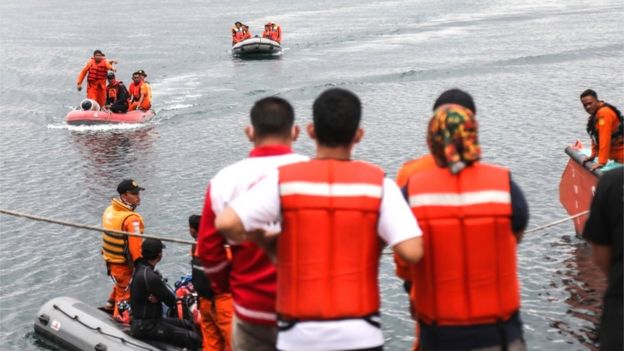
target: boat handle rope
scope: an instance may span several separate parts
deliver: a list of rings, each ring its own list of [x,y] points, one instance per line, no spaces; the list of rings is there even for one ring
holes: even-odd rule
[[[102,331],[102,327],[94,327],[89,325],[82,321],[78,315],[73,316],[59,307],[54,303],[53,308],[57,310],[69,318],[78,322],[78,323],[91,330],[97,331],[99,333],[105,336],[111,337],[119,340],[122,344],[126,344],[145,350],[149,351],[153,351],[153,348],[149,348],[133,342],[123,337],[121,337]]]
[[[0,209],[0,213],[17,217],[21,217],[37,221],[41,221],[66,226],[84,229],[101,232],[105,232],[122,235],[158,239],[164,241],[192,245],[196,243],[192,241],[170,238],[166,238],[161,236],[146,234],[139,234],[122,231],[111,230],[98,227],[74,223],[36,216],[4,209]],[[539,226],[528,230],[524,232],[524,235],[533,233],[568,221],[584,215],[588,214],[590,210],[586,210],[571,216]]]
[[[163,237],[163,236],[147,234],[140,234],[122,231],[101,228],[101,227],[92,226],[64,221],[52,219],[14,211],[4,209],[0,209],[0,214],[4,214],[12,216],[25,218],[33,220],[51,223],[71,227],[83,229],[100,232],[105,232],[113,234],[146,238],[158,239],[165,242],[170,242],[191,245],[196,243],[193,241]]]

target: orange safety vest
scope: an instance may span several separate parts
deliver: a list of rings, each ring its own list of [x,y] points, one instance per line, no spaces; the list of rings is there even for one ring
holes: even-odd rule
[[[236,28],[235,26],[233,27],[232,28],[232,38],[233,42],[237,43],[243,40],[244,35],[242,26],[241,28]]]
[[[377,226],[381,202],[384,177],[384,171],[371,164],[355,161],[325,160],[314,160],[279,167],[279,186],[282,216],[282,231],[278,238],[277,279],[277,311],[284,319],[305,320],[326,320],[364,317],[379,311],[378,266],[382,243],[377,234]]]
[[[95,59],[92,58],[88,71],[88,75],[87,78],[88,82],[101,81],[105,81],[107,78],[107,73],[109,65],[105,59],[103,59],[98,63],[95,62]]]
[[[519,287],[516,268],[516,240],[511,228],[511,214],[510,176],[507,169],[481,163],[476,163],[453,176],[446,168],[434,168],[416,173],[409,179],[408,186],[409,204],[423,231],[424,258],[410,270],[412,280],[411,303],[414,315],[427,324],[435,323],[440,326],[488,324],[506,320],[520,308]]]
[[[137,85],[134,81],[128,86],[128,92],[129,90],[131,100],[134,101],[139,101],[141,93],[141,87],[144,81],[140,81]]]
[[[105,261],[109,263],[125,264],[133,261],[130,255],[127,236],[118,234],[102,232],[102,254]],[[118,199],[113,199],[110,206],[104,212],[102,218],[102,224],[104,229],[108,229],[120,231],[124,231],[126,219],[134,217],[139,219],[139,229],[142,234],[144,230],[144,223],[142,218],[138,213],[133,211],[124,204]]]

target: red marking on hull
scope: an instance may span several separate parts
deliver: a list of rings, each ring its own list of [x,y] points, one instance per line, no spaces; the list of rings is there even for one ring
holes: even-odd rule
[[[597,182],[598,178],[595,174],[586,169],[576,161],[574,159],[570,159],[567,164],[562,176],[559,187],[560,201],[563,206],[570,215],[574,215],[584,211],[589,210]],[[574,219],[574,224],[577,235],[581,235],[588,217],[588,215],[584,215]]]

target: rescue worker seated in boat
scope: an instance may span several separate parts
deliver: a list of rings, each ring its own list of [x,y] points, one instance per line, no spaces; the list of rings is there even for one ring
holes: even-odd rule
[[[140,69],[136,72],[141,76],[142,82],[147,88],[148,97],[149,97],[150,107],[151,109],[151,104],[153,100],[152,93],[151,83],[150,82],[146,80],[147,76],[146,72],[144,70]]]
[[[131,284],[131,297],[130,301],[132,313],[131,331],[133,336],[138,338],[166,342],[181,347],[190,348],[196,350],[201,347],[201,339],[197,333],[191,321],[174,318],[163,317],[163,303],[174,309],[176,305],[176,296],[167,286],[162,276],[155,268],[162,258],[165,245],[158,239],[147,238],[142,242],[142,257],[136,263],[136,267]]]
[[[243,41],[252,37],[252,36],[249,30],[249,26],[247,25],[243,25],[243,34],[241,42],[242,41]]]
[[[591,138],[592,144],[590,156],[586,157],[582,164],[593,160],[598,156],[598,161],[592,166],[592,170],[605,166],[609,159],[614,160],[620,163],[624,163],[624,125],[621,112],[616,107],[598,99],[597,93],[591,89],[586,89],[580,96],[581,102],[586,112],[590,114],[588,120],[586,129]]]
[[[130,94],[125,86],[122,81],[116,80],[115,74],[112,70],[107,73],[108,84],[107,89],[107,99],[105,109],[107,109],[114,113],[126,113],[129,107],[128,102],[130,98]]]
[[[129,111],[139,110],[148,111],[151,107],[151,102],[150,89],[148,84],[144,83],[142,75],[138,72],[134,72],[132,76],[133,82],[129,85],[128,89],[130,94],[130,98]]]
[[[281,27],[275,23],[269,22],[265,25],[264,33],[263,31],[262,37],[265,38],[281,43]]]
[[[232,35],[232,45],[234,45],[238,43],[243,40],[244,35],[244,31],[243,24],[239,21],[237,21],[231,29]]]

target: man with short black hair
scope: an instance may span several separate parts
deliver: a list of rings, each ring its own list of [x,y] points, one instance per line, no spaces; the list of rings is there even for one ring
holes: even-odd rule
[[[276,264],[278,273],[277,308],[280,328],[277,347],[281,350],[382,350],[384,342],[379,317],[380,301],[377,277],[383,240],[409,262],[418,262],[422,256],[421,232],[398,187],[384,175],[383,170],[371,164],[350,159],[353,148],[363,137],[364,131],[360,126],[361,106],[358,96],[344,89],[328,89],[316,99],[313,106],[313,124],[308,125],[307,132],[316,144],[316,159],[282,166],[268,174],[263,180],[233,201],[216,219],[216,226],[229,240],[246,243],[250,240],[272,248],[277,240]],[[281,233],[275,234],[263,230],[263,224],[281,221]]]
[[[166,285],[160,273],[154,269],[156,264],[161,261],[163,255],[162,250],[166,246],[158,239],[147,238],[142,244],[143,257],[137,261],[131,285],[132,296],[130,304],[133,314],[131,329],[134,336],[140,339],[146,339],[166,342],[181,347],[189,347],[195,350],[199,349],[202,342],[191,321],[174,318],[164,318],[162,303],[166,304],[172,310],[176,305],[176,296]]]
[[[130,300],[130,293],[129,286],[134,268],[134,264],[141,256],[141,238],[134,236],[129,236],[107,232],[102,232],[102,255],[106,263],[108,273],[113,281],[114,285],[105,308],[113,311],[114,318],[121,319],[118,309],[118,303]],[[102,218],[102,226],[106,229],[129,232],[139,234],[143,233],[144,225],[142,217],[135,211],[141,200],[140,193],[144,188],[140,187],[136,181],[131,179],[124,179],[117,185],[118,198],[113,198],[110,205],[104,212]]]
[[[604,167],[610,158],[620,163],[624,163],[624,124],[621,113],[616,107],[598,99],[597,93],[591,89],[586,89],[580,96],[581,102],[586,112],[590,114],[588,120],[586,129],[592,141],[591,154],[584,159],[583,163],[592,161],[598,156],[598,161],[592,166],[592,170]]]
[[[294,123],[294,110],[286,100],[278,97],[269,97],[256,101],[250,112],[251,125],[245,128],[245,133],[254,146],[247,158],[223,169],[211,180],[206,193],[198,240],[197,254],[203,262],[204,270],[211,280],[216,295],[231,292],[234,304],[234,317],[232,335],[232,345],[234,349],[242,351],[275,350],[277,332],[275,307],[276,281],[276,272],[274,264],[258,245],[250,242],[236,244],[231,246],[231,259],[227,256],[226,246],[227,242],[215,227],[214,219],[229,203],[262,179],[267,172],[281,165],[307,160],[307,157],[292,153],[292,145],[300,131]],[[279,231],[279,227],[271,227],[271,223],[267,222],[264,227]]]

